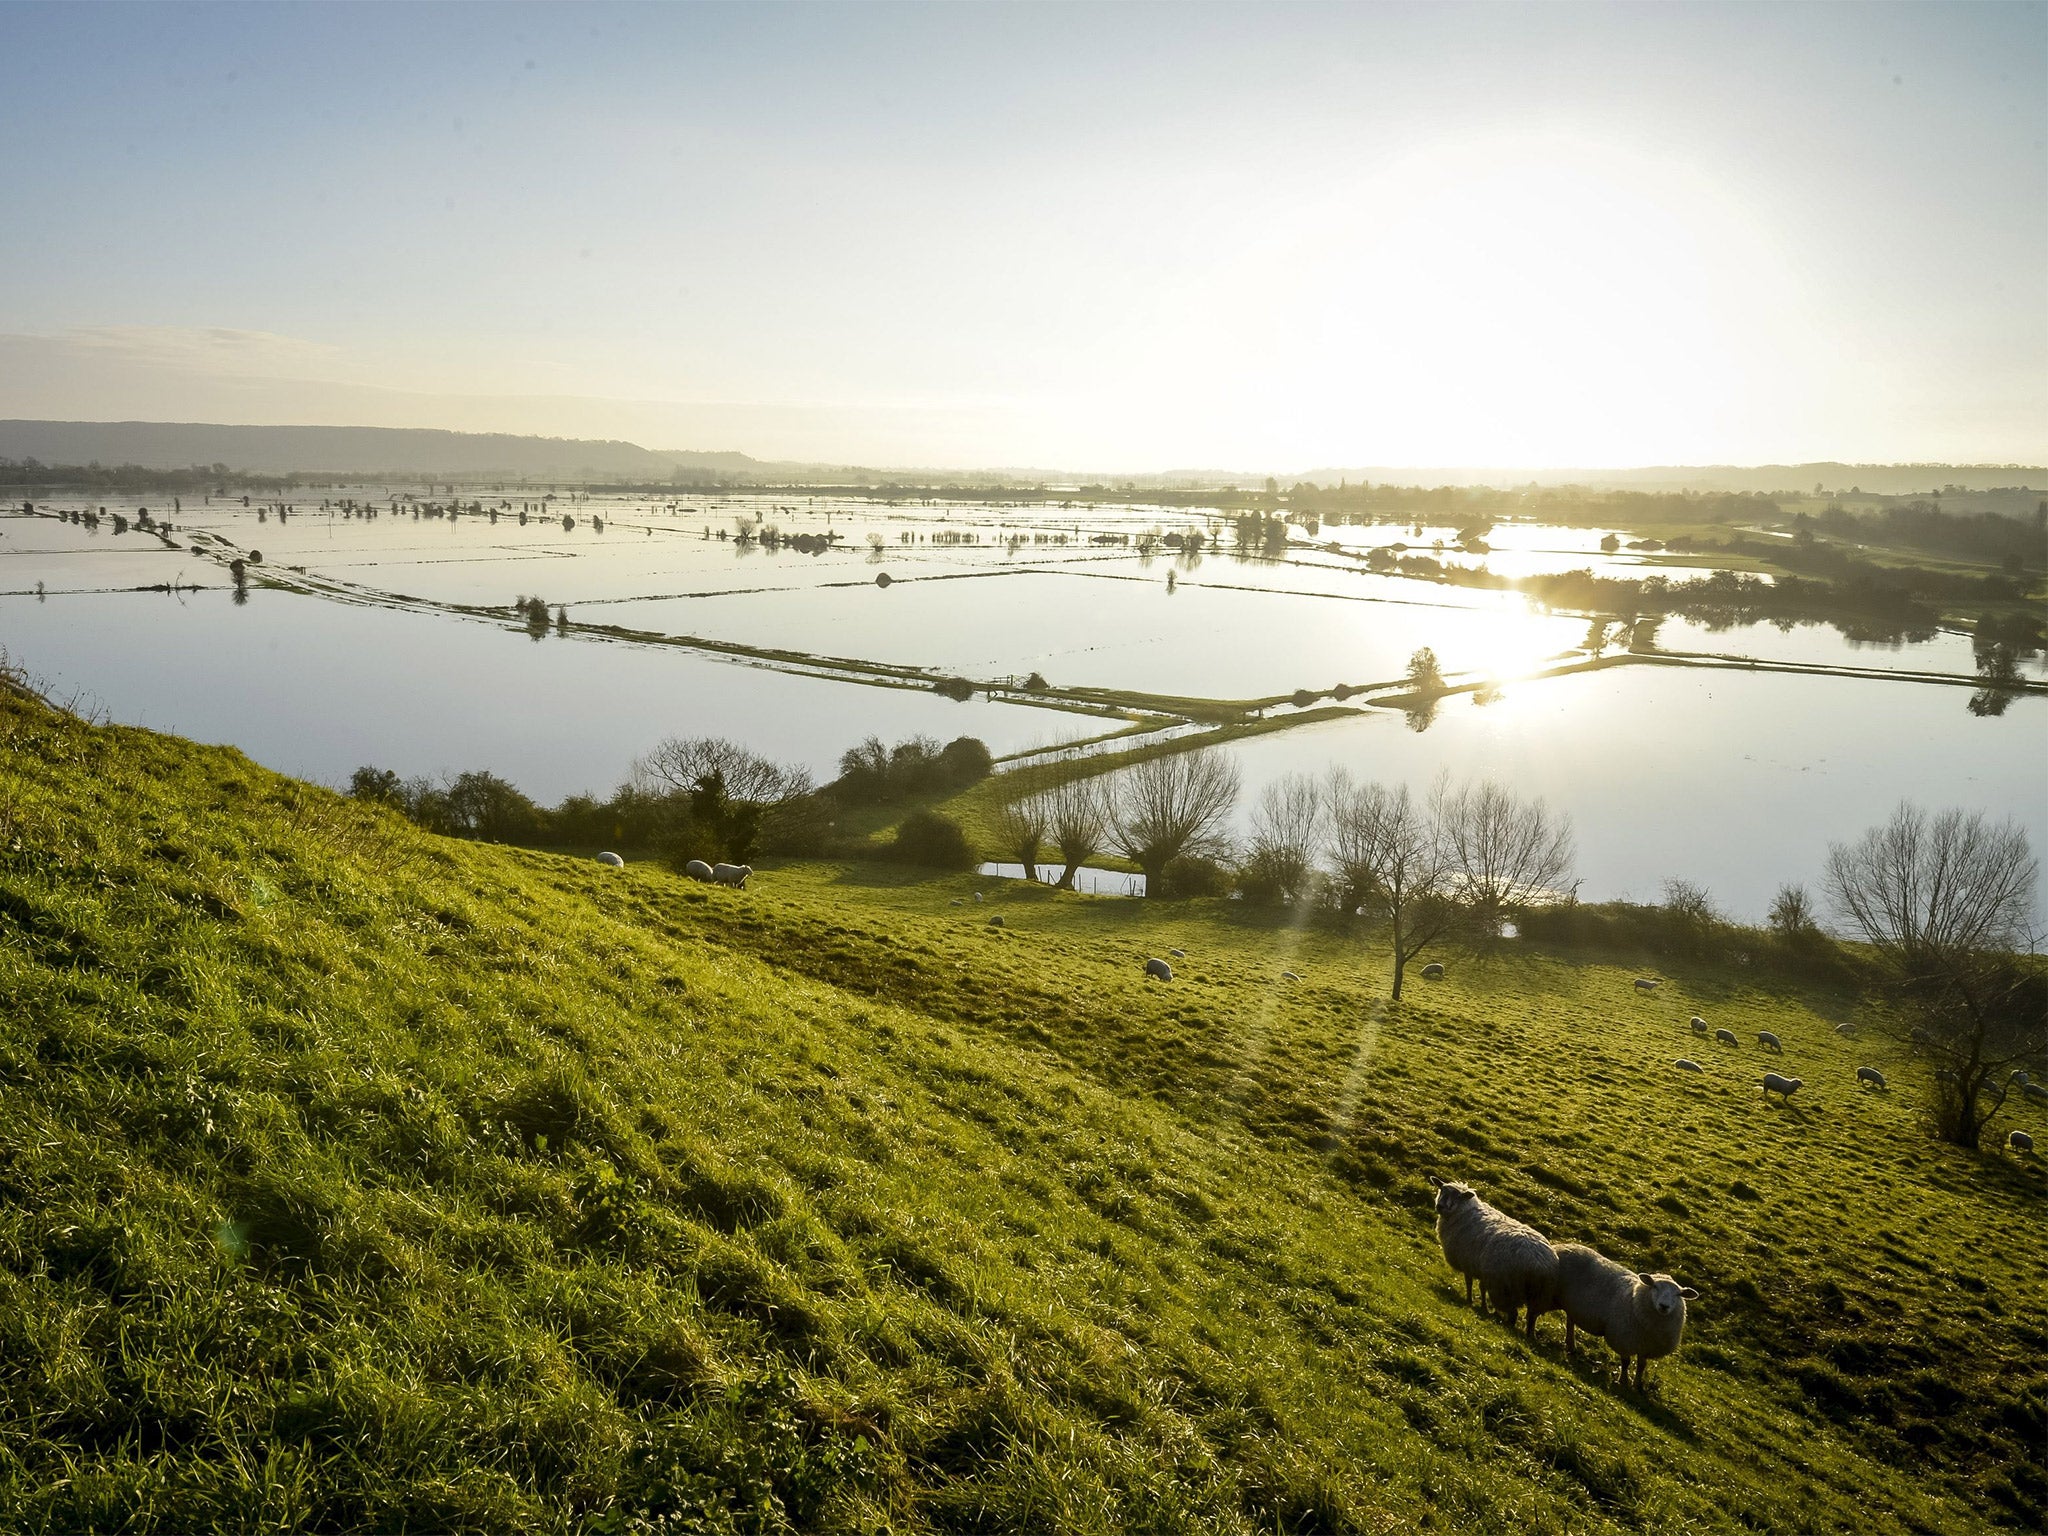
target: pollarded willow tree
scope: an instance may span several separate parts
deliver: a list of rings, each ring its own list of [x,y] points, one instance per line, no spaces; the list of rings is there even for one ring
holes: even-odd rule
[[[1252,813],[1249,840],[1239,881],[1249,897],[1292,904],[1309,898],[1324,837],[1327,805],[1323,785],[1306,774],[1290,774],[1266,785]]]
[[[1490,779],[1452,789],[1440,781],[1432,796],[1433,809],[1459,899],[1479,924],[1495,928],[1513,905],[1545,902],[1565,893],[1571,883],[1575,854],[1574,832],[1568,816],[1551,812],[1540,798],[1524,800]]]
[[[1118,771],[1109,783],[1109,845],[1144,871],[1148,896],[1163,896],[1165,869],[1177,859],[1204,855],[1225,849],[1227,823],[1238,797],[1242,778],[1232,758],[1212,749],[1159,755]]]
[[[1873,948],[1909,1027],[1908,1043],[1934,1068],[1932,1116],[1937,1135],[1972,1149],[2005,1103],[2015,1069],[2048,1057],[2048,991],[2038,959],[2033,904],[2039,869],[2024,832],[2013,822],[1990,823],[1981,813],[1950,810],[1934,814],[1905,802],[1888,821],[1852,843],[1830,845],[1825,886],[1838,915]]]
[[[994,830],[998,848],[1007,855],[1016,858],[1022,867],[1022,876],[1026,881],[1037,882],[1039,858],[1049,830],[1050,816],[1047,794],[1041,791],[1018,796],[1002,803],[996,811]]]
[[[1110,831],[1110,810],[1107,786],[1102,778],[1077,774],[1045,791],[1048,837],[1064,866],[1056,884],[1058,889],[1073,890],[1079,870],[1108,846]]]

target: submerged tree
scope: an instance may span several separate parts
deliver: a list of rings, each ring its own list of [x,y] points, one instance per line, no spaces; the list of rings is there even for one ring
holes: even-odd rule
[[[1991,823],[1980,813],[1951,810],[1932,815],[1909,802],[1853,843],[1830,845],[1826,873],[1827,892],[1840,915],[1875,951],[1890,993],[1910,1023],[1909,1044],[1934,1068],[1932,1113],[1937,1134],[1956,1145],[1974,1148],[2005,1102],[2012,1072],[2021,1062],[2039,1063],[2048,1052],[2048,988],[2034,956],[2033,907],[2038,868],[2024,832],[2014,822]]]
[[[1433,798],[1449,867],[1456,880],[1460,899],[1489,931],[1513,905],[1546,901],[1564,893],[1570,879],[1575,855],[1574,835],[1569,817],[1551,812],[1540,798],[1525,800],[1489,779],[1451,791],[1441,788]]]

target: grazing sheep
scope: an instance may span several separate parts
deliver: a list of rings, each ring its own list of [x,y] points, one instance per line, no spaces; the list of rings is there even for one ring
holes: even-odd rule
[[[2022,1091],[2025,1098],[2031,1101],[2048,1103],[2048,1088],[2040,1084],[2029,1082],[2022,1085]]]
[[[983,903],[985,899],[984,894],[978,890],[973,893],[973,900],[978,904]]]
[[[1784,1076],[1774,1072],[1764,1074],[1761,1083],[1764,1096],[1767,1100],[1769,1092],[1775,1091],[1779,1092],[1783,1101],[1789,1104],[1790,1095],[1803,1087],[1803,1079]]]
[[[1674,1065],[1678,1070],[1695,1073],[1703,1073],[1704,1069],[1698,1062],[1688,1058],[1679,1058]]]
[[[711,878],[712,882],[744,889],[747,881],[753,872],[752,866],[737,865],[721,862],[712,867]]]
[[[1859,1086],[1867,1083],[1881,1089],[1888,1089],[1888,1084],[1885,1075],[1881,1070],[1867,1065],[1858,1067],[1856,1075]]]
[[[1145,960],[1143,969],[1146,976],[1170,982],[1173,978],[1172,967],[1166,960],[1156,957]]]
[[[1443,964],[1439,962],[1432,962],[1422,968],[1421,974],[1425,979],[1436,980],[1444,979],[1445,971]]]
[[[1782,1053],[1782,1044],[1777,1034],[1767,1031],[1760,1031],[1757,1035],[1757,1039],[1760,1046]]]
[[[1476,1280],[1488,1305],[1514,1322],[1526,1307],[1528,1333],[1532,1338],[1538,1316],[1559,1306],[1556,1252],[1540,1232],[1484,1203],[1470,1187],[1431,1176],[1440,1246],[1448,1263],[1465,1278],[1468,1305]]]
[[[1658,980],[1652,979],[1637,978],[1634,982],[1635,989],[1644,992],[1654,991],[1662,983]]]
[[[1629,1271],[1585,1245],[1567,1244],[1557,1247],[1558,1300],[1566,1316],[1566,1353],[1572,1356],[1577,1329],[1605,1339],[1618,1355],[1617,1382],[1627,1380],[1631,1358],[1634,1362],[1634,1386],[1642,1390],[1648,1362],[1677,1352],[1687,1316],[1686,1302],[1699,1295],[1667,1274]]]
[[[2020,1153],[2031,1154],[2035,1148],[2032,1136],[2027,1132],[2015,1129],[2008,1133],[2007,1143],[2010,1149]]]
[[[692,858],[685,864],[685,872],[688,877],[699,881],[710,882],[713,878],[713,870],[711,865],[704,860]]]
[[[1183,948],[1171,948],[1168,953],[1175,958],[1185,958],[1186,952]]]
[[[1709,1027],[1704,1019],[1695,1016],[1690,1021],[1690,1026],[1693,1033],[1703,1037],[1707,1036],[1709,1032]]]
[[[954,898],[950,900],[949,905],[955,907],[960,907],[964,905],[963,899],[959,898]]]
[[[1852,1036],[1856,1033],[1857,1027],[1853,1022],[1845,1022],[1836,1025],[1833,1032],[1839,1036]]]
[[[1282,972],[1282,979],[1288,981],[1298,981],[1301,979],[1298,974],[1290,970]]]
[[[995,928],[1002,928],[1007,926],[1004,917],[1000,914],[989,917],[988,926]]]
[[[1731,1030],[1722,1028],[1715,1031],[1714,1037],[1717,1042],[1731,1046],[1736,1046],[1740,1042]]]
[[[622,857],[614,852],[599,852],[595,860],[601,865],[612,868],[623,868],[625,862]]]
[[[2030,1073],[2023,1069],[2016,1069],[2010,1075],[2010,1081],[2015,1082],[2023,1088],[2031,1082]]]

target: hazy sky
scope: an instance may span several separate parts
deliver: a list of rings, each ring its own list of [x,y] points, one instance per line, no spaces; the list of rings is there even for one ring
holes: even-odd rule
[[[587,435],[832,462],[1118,468],[2048,459],[2048,7],[2039,4],[1824,6],[658,7],[0,5],[0,416],[421,425]]]

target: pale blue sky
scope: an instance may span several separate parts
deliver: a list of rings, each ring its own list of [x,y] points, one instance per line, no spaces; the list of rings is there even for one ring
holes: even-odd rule
[[[539,431],[816,460],[1109,467],[2048,459],[2048,9],[2040,5],[1228,7],[162,6],[0,6],[0,209],[0,416],[347,422]]]

